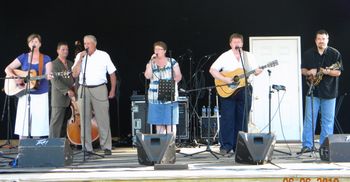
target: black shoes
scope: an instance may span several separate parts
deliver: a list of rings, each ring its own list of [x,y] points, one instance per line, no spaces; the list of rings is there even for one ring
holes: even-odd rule
[[[233,152],[230,152],[233,150],[228,150],[221,148],[220,147],[220,152],[219,153],[224,156],[232,156],[233,154]]]
[[[300,153],[299,151],[298,154],[308,153],[312,151],[312,149],[308,147],[305,147],[305,146],[301,149]]]
[[[104,155],[112,155],[112,154],[111,150],[107,149],[104,149]]]

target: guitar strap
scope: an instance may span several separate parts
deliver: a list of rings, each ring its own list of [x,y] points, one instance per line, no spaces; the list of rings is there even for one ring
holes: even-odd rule
[[[39,56],[39,61],[38,74],[40,77],[43,73],[43,69],[44,61],[44,56],[45,55],[41,54]]]

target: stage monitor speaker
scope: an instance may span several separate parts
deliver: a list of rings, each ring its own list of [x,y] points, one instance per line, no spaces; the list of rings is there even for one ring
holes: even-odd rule
[[[274,134],[258,133],[247,133],[240,131],[238,134],[237,139],[235,159],[235,161],[239,163],[254,164],[264,164],[271,161],[275,143],[276,141],[275,136]]]
[[[64,138],[49,138],[51,139],[45,138],[47,139],[21,139],[19,144],[18,151],[18,167],[63,167],[72,163],[73,159],[72,151],[69,145],[69,142]]]
[[[350,162],[350,152],[349,154],[350,146],[350,134],[336,134],[332,135],[329,135],[322,144],[319,149],[319,152],[321,160],[332,162]]]
[[[171,164],[175,163],[176,159],[176,155],[175,144],[174,136],[171,134],[147,134],[137,133],[136,136],[136,142],[138,158],[139,164],[145,165],[164,164]]]

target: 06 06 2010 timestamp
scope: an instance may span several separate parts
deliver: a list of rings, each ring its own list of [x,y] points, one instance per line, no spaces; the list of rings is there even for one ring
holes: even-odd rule
[[[310,178],[306,177],[303,177],[299,178],[283,178],[283,182],[339,182],[341,181],[337,178],[327,177],[320,177],[316,178],[314,177]]]

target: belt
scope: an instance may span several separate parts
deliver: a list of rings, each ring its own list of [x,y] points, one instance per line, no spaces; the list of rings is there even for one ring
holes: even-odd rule
[[[93,88],[98,87],[106,84],[104,83],[96,85],[81,85],[84,87],[89,88]]]

